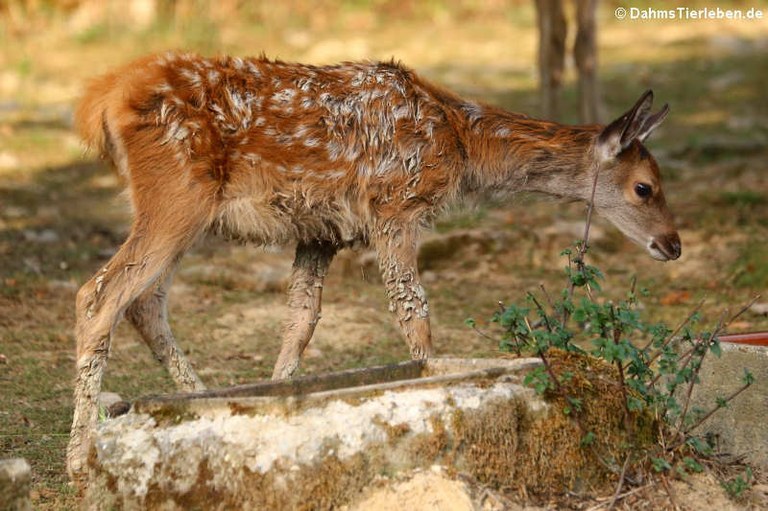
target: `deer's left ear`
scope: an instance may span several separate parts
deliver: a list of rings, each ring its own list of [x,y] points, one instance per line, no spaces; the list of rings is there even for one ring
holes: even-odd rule
[[[641,129],[637,136],[637,140],[644,142],[651,132],[657,128],[662,123],[669,113],[670,109],[668,104],[664,104],[660,111],[647,117],[642,124]]]
[[[632,144],[634,140],[643,141],[664,119],[670,110],[667,104],[659,112],[653,115],[649,115],[653,100],[653,92],[649,90],[644,93],[630,110],[604,128],[597,140],[597,150],[603,161],[614,158]]]

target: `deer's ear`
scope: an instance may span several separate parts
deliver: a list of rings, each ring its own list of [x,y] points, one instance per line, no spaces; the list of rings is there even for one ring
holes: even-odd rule
[[[625,149],[631,145],[634,140],[638,139],[642,140],[661,122],[668,112],[668,108],[662,109],[660,113],[649,117],[649,113],[653,100],[653,92],[649,89],[640,98],[631,109],[605,127],[598,137],[597,148],[602,159],[610,159],[614,158]],[[648,129],[644,129],[647,121],[658,116],[658,120],[652,126],[648,124]]]
[[[669,105],[665,104],[660,111],[655,114],[648,116],[643,123],[637,138],[640,142],[644,142],[651,132],[657,128],[664,120],[667,116],[670,110]]]

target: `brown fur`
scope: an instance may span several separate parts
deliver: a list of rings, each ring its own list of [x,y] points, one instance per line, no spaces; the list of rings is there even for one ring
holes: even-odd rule
[[[414,358],[428,358],[432,350],[427,298],[419,278],[416,254],[420,230],[444,206],[469,194],[529,190],[588,201],[598,167],[595,206],[638,242],[649,245],[650,253],[674,259],[680,248],[660,187],[658,167],[639,143],[664,117],[666,110],[649,117],[650,92],[629,113],[609,126],[564,126],[464,100],[427,82],[397,63],[355,63],[318,67],[257,59],[223,58],[208,59],[193,55],[170,53],[138,60],[90,83],[76,112],[76,126],[83,139],[113,163],[126,181],[135,217],[129,237],[115,256],[79,291],[77,299],[77,372],[74,419],[68,457],[71,475],[80,476],[87,453],[89,432],[97,418],[97,398],[115,324],[125,314],[182,390],[204,388],[173,339],[166,317],[166,291],[177,263],[194,241],[206,230],[254,243],[298,243],[289,300],[291,314],[274,378],[291,377],[319,319],[323,277],[336,251],[352,244],[369,244],[376,249],[390,305]],[[627,198],[638,180],[652,181],[656,195],[652,199]]]

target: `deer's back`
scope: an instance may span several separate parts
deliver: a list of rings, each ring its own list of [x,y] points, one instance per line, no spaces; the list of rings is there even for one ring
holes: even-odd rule
[[[462,154],[450,109],[437,90],[410,71],[394,63],[352,63],[323,67],[275,62],[262,58],[252,59],[230,58],[207,59],[192,55],[168,54],[143,60],[112,77],[122,91],[121,119],[107,120],[128,153],[129,173],[135,172],[130,165],[132,144],[143,156],[172,153],[179,166],[166,172],[188,173],[195,180],[216,184],[217,204],[216,227],[231,235],[263,242],[283,242],[296,237],[348,240],[364,236],[376,220],[411,215],[416,222],[456,193]]]

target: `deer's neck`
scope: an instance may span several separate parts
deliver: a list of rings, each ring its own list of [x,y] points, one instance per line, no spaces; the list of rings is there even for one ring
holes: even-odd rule
[[[463,107],[463,140],[467,156],[467,188],[476,191],[534,191],[571,199],[587,199],[590,193],[594,175],[593,156],[594,141],[598,133],[598,126],[568,126],[546,121],[537,120],[490,107],[468,104]]]

